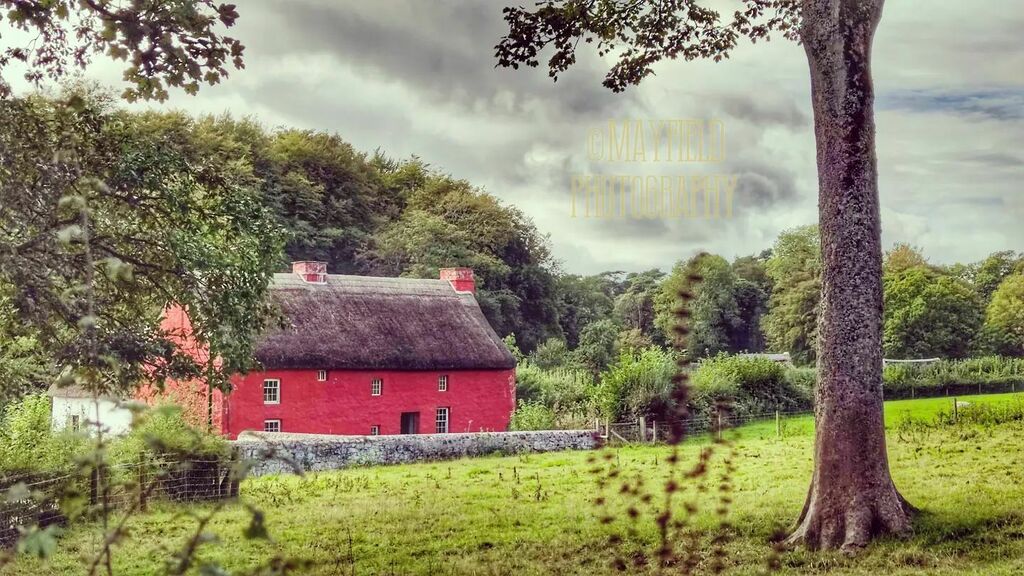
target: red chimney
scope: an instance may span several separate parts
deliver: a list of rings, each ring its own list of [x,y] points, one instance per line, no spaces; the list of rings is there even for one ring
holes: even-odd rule
[[[439,272],[439,276],[441,280],[447,280],[456,292],[470,293],[475,294],[475,282],[473,270],[469,268],[442,268]]]
[[[303,281],[313,284],[325,284],[327,280],[327,263],[319,261],[298,261],[292,263],[292,272],[300,277]]]

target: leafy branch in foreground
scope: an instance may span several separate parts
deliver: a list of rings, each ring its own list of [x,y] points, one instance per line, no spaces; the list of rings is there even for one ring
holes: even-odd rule
[[[689,468],[681,468],[680,444],[687,438],[689,387],[691,360],[686,351],[691,338],[692,307],[697,287],[705,279],[695,267],[688,272],[675,293],[676,305],[671,309],[674,320],[670,328],[671,343],[675,351],[677,370],[672,379],[671,400],[657,420],[668,425],[667,443],[670,447],[664,480],[659,501],[642,474],[630,479],[614,454],[606,448],[602,456],[592,456],[587,460],[595,465],[590,471],[597,479],[597,494],[593,502],[601,512],[599,522],[617,528],[609,535],[608,544],[615,554],[611,565],[617,570],[641,569],[653,562],[658,574],[670,570],[683,574],[694,574],[701,562],[701,550],[706,544],[710,550],[709,570],[714,573],[724,572],[730,525],[727,518],[730,509],[735,452],[732,442],[718,429],[714,430],[713,444],[702,448],[696,462]],[[719,519],[717,529],[709,535],[694,523],[702,502],[714,489],[713,511]],[[639,535],[644,518],[650,518],[658,531],[658,546],[653,555],[643,550]],[[717,474],[713,471],[712,460],[718,448],[726,449]],[[720,414],[728,413],[728,403],[723,402],[714,408]],[[693,259],[699,263],[708,257],[701,253]],[[627,545],[642,547],[631,552],[627,552]]]
[[[211,0],[132,0],[116,2],[109,0],[0,0],[0,22],[14,30],[5,37],[7,46],[0,54],[0,99],[11,94],[11,86],[2,76],[12,63],[19,63],[28,68],[23,77],[37,86],[45,79],[56,80],[88,65],[94,54],[101,54],[127,63],[122,76],[129,85],[122,94],[126,100],[147,99],[166,100],[169,87],[180,87],[190,94],[197,93],[201,82],[213,85],[228,75],[228,67],[243,68],[243,46],[237,39],[219,34],[218,27],[233,27],[239,16],[234,4],[218,4]]]
[[[87,382],[97,394],[128,394],[141,382],[177,378],[212,377],[213,385],[226,385],[226,375],[250,368],[254,338],[271,316],[265,296],[281,247],[281,233],[243,172],[235,166],[193,159],[146,117],[112,109],[110,101],[94,91],[73,87],[62,101],[39,96],[1,100],[0,148],[6,151],[0,159],[0,285],[10,287],[9,306],[24,326],[35,331],[40,346],[57,366],[87,366],[103,375]],[[168,303],[177,303],[189,309],[195,339],[209,350],[208,356],[190,354],[174,345],[185,334],[171,334],[161,328],[160,313]],[[62,384],[72,384],[72,375],[64,374]]]

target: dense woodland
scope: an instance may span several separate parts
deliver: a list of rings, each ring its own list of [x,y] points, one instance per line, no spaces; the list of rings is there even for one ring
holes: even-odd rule
[[[262,328],[260,301],[270,272],[286,270],[289,260],[324,259],[333,273],[434,278],[441,266],[469,266],[477,273],[480,304],[493,327],[537,368],[582,370],[598,377],[625,351],[667,349],[676,293],[694,272],[704,278],[694,289],[692,333],[687,354],[694,359],[739,352],[789,352],[797,364],[814,364],[821,263],[816,225],[785,231],[764,251],[731,260],[715,254],[698,258],[684,252],[671,268],[637,272],[609,271],[589,277],[568,273],[551,257],[549,239],[520,211],[469,183],[415,158],[397,161],[381,151],[360,153],[338,135],[309,130],[264,128],[257,120],[226,116],[194,118],[179,112],[126,112],[95,91],[76,89],[70,109],[41,96],[4,101],[4,142],[26,146],[29,155],[62,140],[75,127],[75,179],[93,176],[117,192],[89,205],[96,232],[93,258],[109,260],[110,275],[96,288],[108,353],[128,358],[169,357],[154,329],[161,303],[172,297],[201,308],[222,333],[209,333],[233,368],[247,370],[244,332]],[[978,262],[938,266],[914,246],[897,245],[887,252],[884,266],[885,356],[893,358],[962,358],[985,355],[1024,356],[1024,254],[1001,250]],[[56,367],[82,351],[74,335],[52,333],[51,314],[75,315],[66,305],[45,302],[47,293],[70,287],[54,284],[53,274],[79,274],[82,260],[65,248],[75,241],[60,213],[68,201],[40,181],[69,177],[70,167],[25,170],[16,154],[4,158],[5,173],[22,184],[23,195],[2,205],[4,256],[0,257],[0,376],[16,390],[38,389],[56,377]],[[118,282],[118,275],[132,277],[132,289]],[[120,374],[126,385],[139,374]],[[215,278],[218,269],[232,271],[230,276]]]

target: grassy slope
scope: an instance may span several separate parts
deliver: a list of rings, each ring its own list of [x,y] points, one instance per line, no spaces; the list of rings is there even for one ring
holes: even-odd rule
[[[351,574],[353,555],[355,574],[592,574],[609,572],[608,534],[629,524],[619,519],[610,526],[600,525],[592,499],[597,494],[586,453],[562,453],[351,470],[300,477],[267,477],[245,482],[244,498],[266,510],[273,543],[247,541],[240,536],[247,517],[237,506],[229,506],[210,527],[223,540],[204,548],[200,558],[220,562],[233,571],[251,569],[276,554],[313,559],[316,574]],[[918,519],[916,536],[907,542],[884,541],[854,560],[832,554],[790,553],[783,557],[783,574],[950,574],[1006,575],[1024,573],[1024,446],[1024,427],[1012,424],[990,429],[968,428],[923,432],[898,425],[909,413],[918,419],[950,406],[949,398],[891,402],[886,405],[893,475],[904,494],[926,512]],[[796,518],[805,495],[811,469],[812,419],[798,418],[785,421],[783,438],[776,437],[774,422],[746,426],[739,441],[731,518],[737,533],[728,549],[731,574],[762,574],[770,535]],[[149,574],[159,570],[168,550],[180,548],[195,521],[181,515],[182,508],[165,505],[133,523],[132,539],[114,557],[117,574]],[[74,529],[66,537],[57,556],[47,563],[23,558],[0,574],[81,574],[79,559],[96,546],[96,530]],[[613,452],[626,475],[642,474],[653,487],[664,472],[667,448],[634,446]],[[627,549],[653,551],[653,515],[648,514],[639,521],[640,537],[628,539]],[[1010,395],[965,398],[969,402],[1006,402]],[[692,460],[697,447],[687,447],[687,462]]]

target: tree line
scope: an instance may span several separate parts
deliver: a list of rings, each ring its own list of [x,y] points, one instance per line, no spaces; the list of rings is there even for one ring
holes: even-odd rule
[[[788,352],[796,365],[813,365],[817,355],[817,331],[821,289],[820,243],[817,226],[810,225],[783,231],[772,246],[759,253],[729,260],[719,255],[697,256],[677,262],[667,274],[659,269],[627,274],[611,272],[590,276],[562,275],[556,278],[560,335],[543,342],[529,357],[541,367],[570,366],[600,372],[621,350],[639,350],[651,345],[666,346],[678,290],[692,288],[695,294],[687,353],[693,360],[725,353]],[[883,261],[883,349],[887,358],[933,358],[954,359],[991,355],[1024,357],[1024,254],[1008,250],[995,252],[975,263],[943,265],[931,264],[920,249],[899,243],[886,252]],[[691,288],[686,280],[695,273],[703,279]]]

